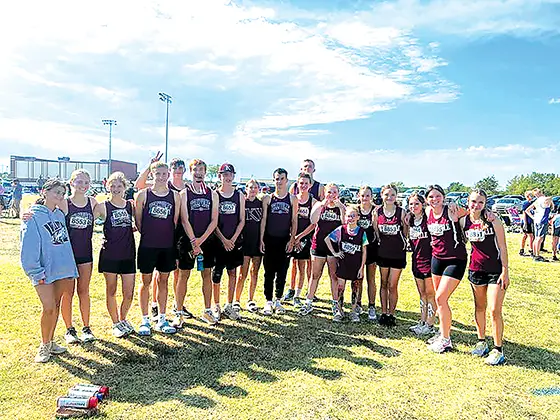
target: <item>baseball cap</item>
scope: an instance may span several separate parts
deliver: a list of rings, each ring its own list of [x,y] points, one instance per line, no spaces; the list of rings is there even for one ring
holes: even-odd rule
[[[229,172],[235,174],[235,171],[234,166],[228,163],[225,163],[221,165],[218,172],[221,173]]]

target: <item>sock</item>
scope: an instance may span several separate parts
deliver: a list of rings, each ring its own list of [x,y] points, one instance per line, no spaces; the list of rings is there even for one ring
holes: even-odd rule
[[[301,294],[302,289],[298,288],[296,288],[295,291],[295,297],[299,298]]]
[[[115,322],[117,323],[113,323],[113,327],[115,327],[121,322]]]
[[[494,349],[498,350],[499,352],[503,352],[503,347],[501,346],[494,346]]]
[[[162,323],[166,321],[166,317],[165,313],[160,313],[159,316],[159,322]]]
[[[306,304],[311,305],[313,301],[312,299],[306,298]]]
[[[150,320],[150,316],[148,315],[144,315],[142,318],[142,323],[145,324],[149,324]]]
[[[208,308],[205,308],[206,313],[207,312],[211,312],[211,308],[210,307],[206,307]]]
[[[156,302],[152,302],[151,305],[152,308],[156,308],[158,307],[158,303]]]
[[[479,337],[478,342],[486,342],[486,339],[484,338],[480,338]]]

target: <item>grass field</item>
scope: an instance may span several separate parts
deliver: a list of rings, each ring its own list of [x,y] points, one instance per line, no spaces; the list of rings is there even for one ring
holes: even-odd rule
[[[506,340],[504,346],[508,364],[492,368],[468,354],[476,341],[473,317],[473,304],[469,284],[465,279],[452,298],[454,351],[443,355],[428,354],[424,341],[409,334],[408,329],[417,319],[418,298],[409,269],[403,271],[397,317],[399,327],[389,330],[370,323],[332,325],[328,307],[329,285],[324,277],[318,295],[322,300],[314,316],[301,319],[290,309],[285,316],[268,318],[243,312],[242,322],[225,321],[215,328],[207,327],[197,320],[189,320],[185,329],[173,336],[155,335],[151,338],[114,339],[111,333],[110,322],[105,306],[103,277],[95,272],[92,282],[92,327],[99,340],[90,344],[70,347],[69,352],[43,365],[32,363],[38,345],[40,302],[19,265],[19,225],[15,220],[0,220],[0,307],[3,311],[0,326],[0,417],[8,419],[33,419],[52,418],[56,399],[75,383],[89,382],[111,386],[111,399],[102,403],[100,417],[111,419],[215,418],[426,419],[560,419],[560,396],[535,396],[530,392],[535,389],[560,386],[560,264],[542,264],[517,256],[519,235],[509,235],[512,284],[505,301]],[[189,283],[188,306],[198,314],[202,307],[199,275],[195,274]],[[136,298],[130,318],[137,326],[140,316]],[[96,256],[102,234],[97,230],[94,236]],[[263,304],[261,282],[258,289],[259,305]],[[60,340],[64,331],[60,321],[57,335]],[[74,319],[81,328],[75,302]]]

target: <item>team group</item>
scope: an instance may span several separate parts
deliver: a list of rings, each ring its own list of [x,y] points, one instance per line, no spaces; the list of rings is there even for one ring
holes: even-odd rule
[[[48,179],[43,186],[40,199],[23,216],[21,237],[21,263],[42,301],[41,329],[42,342],[36,357],[36,362],[47,362],[52,355],[67,351],[53,340],[60,309],[66,328],[65,340],[68,344],[95,340],[90,327],[90,306],[89,287],[93,265],[92,240],[94,220],[103,219],[104,240],[99,257],[98,270],[106,278],[106,303],[115,337],[123,337],[136,331],[126,317],[133,301],[136,269],[141,272],[139,298],[142,320],[137,331],[138,335],[150,335],[152,328],[164,334],[172,334],[182,327],[185,319],[194,317],[184,306],[188,280],[194,267],[201,273],[204,308],[200,318],[212,326],[224,317],[234,320],[240,319],[241,298],[246,278],[250,277],[247,311],[258,312],[255,294],[261,261],[264,268],[264,315],[284,314],[286,302],[291,302],[301,316],[312,314],[316,291],[326,263],[330,280],[333,322],[344,321],[344,292],[347,281],[351,286],[351,308],[347,319],[358,323],[364,311],[368,319],[388,327],[396,325],[399,277],[406,264],[407,247],[412,248],[412,271],[420,297],[420,321],[410,330],[418,335],[433,335],[428,341],[428,349],[439,354],[452,348],[450,335],[452,316],[448,301],[467,270],[474,297],[478,342],[472,352],[492,365],[504,363],[502,305],[509,282],[507,252],[504,229],[499,219],[486,210],[486,193],[480,189],[470,194],[467,210],[445,202],[445,191],[438,185],[429,186],[425,195],[412,194],[409,198],[409,212],[397,205],[397,188],[388,184],[381,189],[382,205],[373,205],[371,188],[364,186],[359,190],[359,204],[346,206],[339,200],[337,184],[323,185],[314,179],[315,163],[305,159],[296,181],[288,188],[288,172],[280,167],[273,172],[275,191],[262,197],[259,193],[259,182],[248,180],[245,193],[234,188],[235,168],[227,162],[219,168],[219,187],[214,191],[205,184],[207,166],[202,160],[192,160],[188,166],[193,182],[184,182],[185,164],[181,159],[173,159],[169,166],[156,156],[135,183],[139,190],[134,200],[124,200],[128,182],[120,171],[111,174],[107,181],[108,199],[102,203],[86,195],[90,187],[90,176],[85,170],[75,170],[70,179],[71,195],[66,199],[64,181]],[[83,327],[80,337],[72,323],[72,298],[76,288]],[[166,319],[170,272],[173,276],[174,305],[172,323]],[[494,347],[490,352],[486,339],[486,308],[491,312]],[[220,284],[224,270],[228,276],[227,299],[222,309],[220,301]],[[376,313],[376,271],[378,266],[380,275],[379,290],[381,313]],[[367,289],[368,310],[362,311],[362,290],[365,281]],[[293,262],[289,291],[283,294],[291,258]],[[116,297],[119,276],[122,284],[122,302],[118,304]],[[465,244],[466,240],[472,243],[469,263]],[[139,247],[135,245],[134,232],[137,228],[140,234]],[[306,279],[308,283],[305,299],[301,295]],[[437,316],[440,329],[433,327]]]

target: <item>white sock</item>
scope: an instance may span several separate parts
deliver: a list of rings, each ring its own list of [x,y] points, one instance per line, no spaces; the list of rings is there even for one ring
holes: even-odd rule
[[[145,324],[150,322],[150,316],[148,315],[144,315],[142,318],[142,323]]]
[[[299,298],[302,290],[303,289],[297,288],[295,290],[295,297]]]
[[[152,302],[151,305],[152,308],[156,308],[158,307],[158,303],[156,302]]]
[[[312,299],[307,298],[306,300],[306,304],[311,305],[313,301]]]
[[[160,313],[159,316],[159,322],[162,323],[166,321],[166,315],[164,313]]]
[[[204,311],[208,312],[211,312],[211,308],[209,307],[204,309],[206,310]]]

